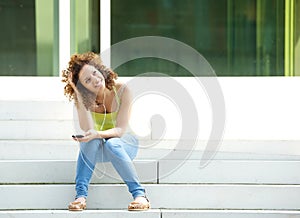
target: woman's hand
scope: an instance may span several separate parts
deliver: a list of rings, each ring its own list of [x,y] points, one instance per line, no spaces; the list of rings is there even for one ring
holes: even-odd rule
[[[73,78],[73,76],[71,72],[68,74],[68,82],[73,89],[76,94],[78,94],[79,93],[77,88],[75,84],[74,84],[72,80]]]
[[[72,82],[73,76],[71,72],[70,72],[68,76],[68,82],[74,91],[75,97],[79,103],[82,103],[82,97],[76,86],[73,82],[73,80]]]
[[[99,133],[96,130],[92,129],[88,130],[86,133],[85,131],[84,137],[80,138],[74,138],[75,141],[82,142],[89,142],[89,141],[97,138],[101,138],[99,137]]]

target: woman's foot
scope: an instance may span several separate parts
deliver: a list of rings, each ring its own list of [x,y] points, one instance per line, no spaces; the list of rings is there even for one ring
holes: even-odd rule
[[[138,196],[140,197],[136,197],[135,200],[128,205],[128,210],[131,211],[142,211],[150,209],[150,205],[149,201],[146,197],[142,196]]]
[[[82,210],[86,209],[86,199],[84,197],[80,197],[78,198],[74,201],[70,203],[68,207],[69,211],[84,211]]]

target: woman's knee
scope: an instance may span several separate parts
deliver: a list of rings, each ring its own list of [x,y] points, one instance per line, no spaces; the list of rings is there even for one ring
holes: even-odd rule
[[[126,160],[128,156],[131,160],[136,156],[138,148],[137,145],[134,145],[128,144],[126,140],[125,141],[121,138],[111,138],[106,141],[105,146],[106,150],[108,151],[115,156],[126,156]]]
[[[107,139],[105,143],[105,148],[114,153],[116,151],[122,147],[120,142],[120,138],[109,138],[111,139]]]
[[[99,148],[101,141],[98,139],[94,139],[88,142],[81,142],[80,145],[80,150],[83,154],[87,155],[94,154],[99,150]]]

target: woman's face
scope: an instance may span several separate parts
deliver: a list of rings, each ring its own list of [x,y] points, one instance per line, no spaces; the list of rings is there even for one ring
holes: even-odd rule
[[[102,73],[97,70],[94,66],[86,64],[87,65],[84,65],[79,73],[79,80],[83,86],[93,93],[98,94],[99,91],[103,91],[105,87],[105,79],[102,74]]]

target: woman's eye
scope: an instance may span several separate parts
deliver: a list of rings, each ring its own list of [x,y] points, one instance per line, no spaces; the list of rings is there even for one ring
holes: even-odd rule
[[[95,71],[94,70],[93,75],[96,75],[97,72]]]
[[[92,80],[90,79],[88,79],[87,78],[86,83],[88,83]]]

